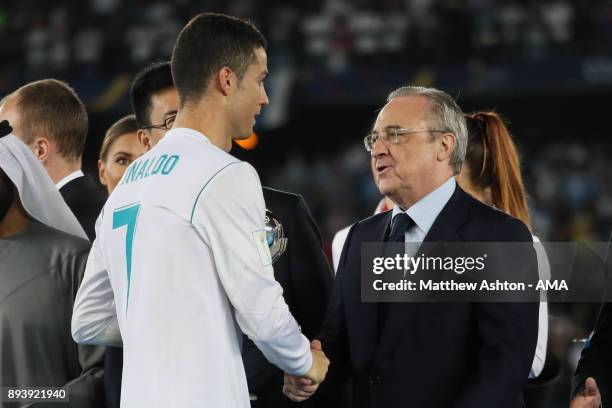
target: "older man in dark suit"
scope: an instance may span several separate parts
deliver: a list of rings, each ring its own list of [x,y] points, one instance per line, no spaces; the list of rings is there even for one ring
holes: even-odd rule
[[[364,242],[532,242],[531,235],[523,223],[474,199],[457,186],[454,177],[461,170],[466,148],[466,129],[462,112],[453,99],[443,92],[431,88],[405,87],[392,92],[379,114],[371,134],[366,137],[365,144],[374,161],[380,192],[395,203],[395,209],[360,221],[351,228],[344,247],[335,284],[323,328],[312,347],[322,347],[331,362],[329,378],[353,377],[353,407],[484,408],[516,408],[522,405],[521,389],[526,381],[534,355],[537,337],[538,303],[369,303],[361,301],[361,247]],[[317,387],[306,380],[286,375],[284,391],[292,400],[301,401],[313,394]]]

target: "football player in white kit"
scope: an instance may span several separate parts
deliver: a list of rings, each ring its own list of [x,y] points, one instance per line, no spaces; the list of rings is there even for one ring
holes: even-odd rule
[[[77,295],[72,323],[73,338],[80,343],[124,346],[124,362],[121,405],[129,407],[249,407],[249,398],[240,349],[240,330],[249,336],[269,360],[289,374],[305,376],[317,384],[324,379],[329,362],[322,352],[311,350],[283,299],[280,285],[275,281],[264,226],[265,205],[258,175],[252,167],[228,154],[233,140],[250,136],[257,116],[268,101],[263,82],[267,75],[267,59],[264,38],[254,26],[242,20],[218,14],[205,13],[194,17],[180,33],[172,57],[173,77],[180,96],[180,106],[173,129],[151,150],[131,164],[106,204],[96,226],[96,240],[89,257],[84,279]]]

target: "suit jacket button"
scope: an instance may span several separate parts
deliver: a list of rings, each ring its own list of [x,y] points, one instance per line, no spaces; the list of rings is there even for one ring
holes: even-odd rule
[[[381,376],[377,374],[373,374],[370,378],[369,383],[372,385],[374,385],[378,383],[382,380],[382,378]]]

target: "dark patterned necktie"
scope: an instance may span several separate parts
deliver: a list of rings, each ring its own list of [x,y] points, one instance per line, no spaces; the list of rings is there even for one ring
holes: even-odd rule
[[[395,216],[392,221],[391,230],[387,240],[389,242],[405,242],[405,234],[407,230],[415,225],[415,223],[409,215],[405,213],[400,213]]]
[[[387,242],[405,242],[405,233],[416,224],[410,216],[405,213],[399,213],[392,220],[390,233],[387,239]],[[382,332],[388,313],[389,304],[386,302],[380,302],[378,309],[379,316],[378,317],[378,321],[379,337]],[[388,248],[385,252],[385,256],[390,257],[394,257],[397,252],[394,244],[393,248]]]

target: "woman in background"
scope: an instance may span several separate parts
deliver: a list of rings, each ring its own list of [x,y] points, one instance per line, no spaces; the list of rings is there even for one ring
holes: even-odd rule
[[[531,222],[524,185],[522,179],[518,153],[508,129],[498,114],[494,112],[479,112],[466,115],[468,139],[466,158],[462,169],[456,180],[464,190],[480,201],[497,208],[522,221],[532,231]],[[548,333],[548,310],[546,302],[540,302],[538,337],[536,351],[529,378],[535,378],[541,373],[545,363]],[[540,279],[550,279],[550,266],[546,253],[541,245],[536,245],[536,252]],[[540,242],[537,237],[533,236],[534,242]]]
[[[103,140],[98,161],[99,178],[101,183],[105,186],[109,195],[114,189],[130,164],[145,152],[145,148],[139,141],[137,137],[138,125],[134,114],[123,117],[113,124],[107,131]],[[121,347],[108,347],[106,348],[105,365],[105,373],[122,373],[123,351]],[[111,378],[105,375],[104,380],[108,406],[119,406],[120,396],[119,392],[120,388],[115,386],[116,382],[121,383],[121,378]]]
[[[144,148],[140,143],[137,137],[138,125],[134,115],[127,115],[116,122],[107,130],[101,148],[98,162],[98,166],[100,182],[106,187],[109,195],[114,189],[128,167],[131,163],[145,152]]]

